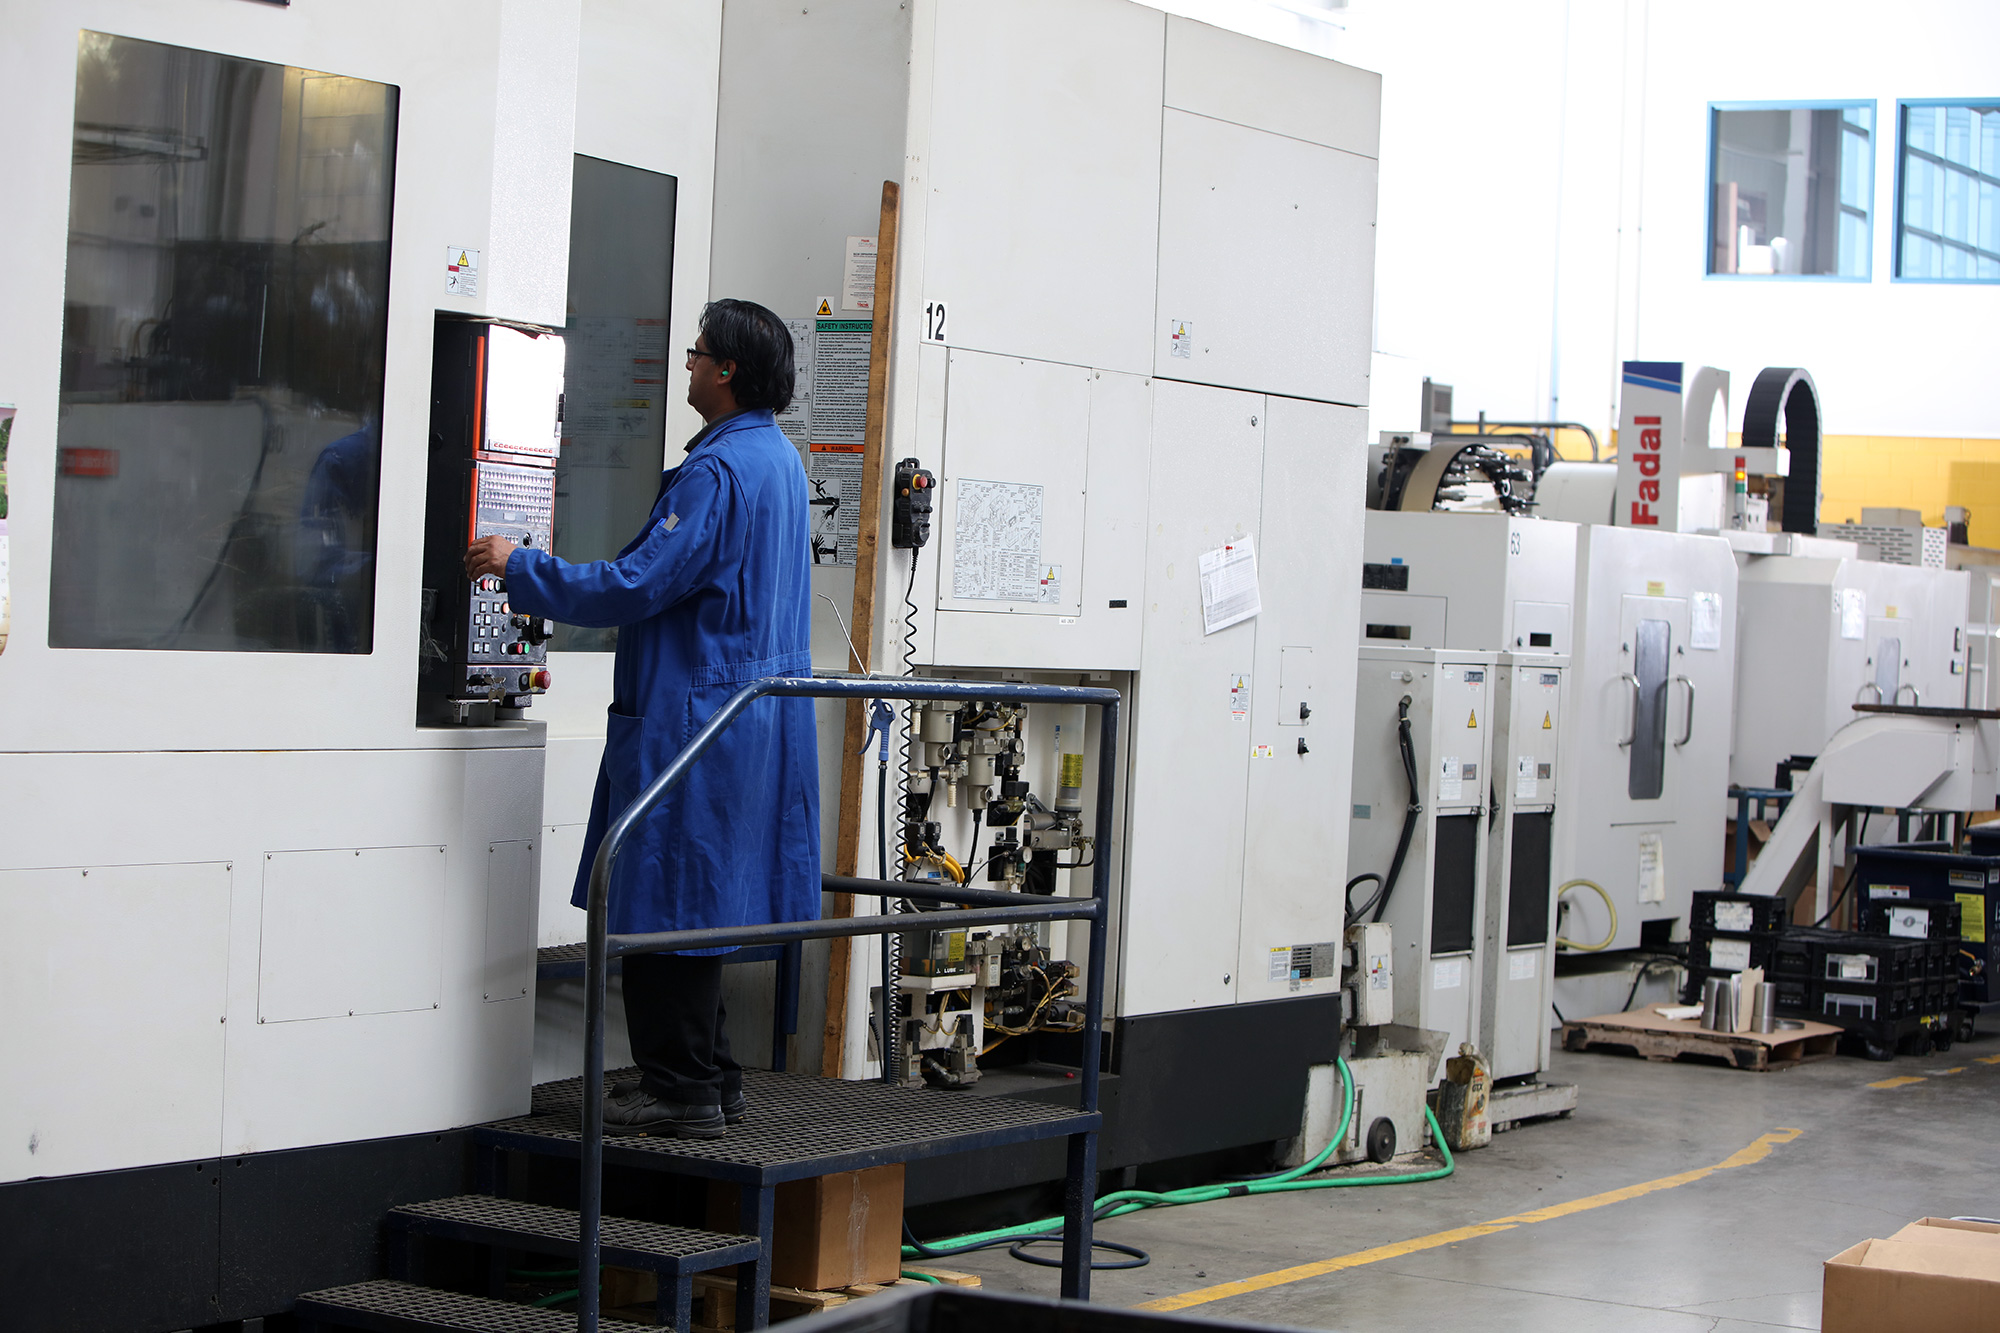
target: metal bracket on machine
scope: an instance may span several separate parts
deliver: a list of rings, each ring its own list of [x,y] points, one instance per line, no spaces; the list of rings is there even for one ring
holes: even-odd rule
[[[1855,705],[1861,716],[1838,731],[1795,787],[1790,803],[1739,888],[1744,893],[1779,895],[1804,882],[1814,865],[1804,858],[1816,853],[1814,919],[1826,911],[1837,834],[1855,808],[1892,808],[1912,811],[1961,813],[1996,809],[2000,778],[2000,710]]]

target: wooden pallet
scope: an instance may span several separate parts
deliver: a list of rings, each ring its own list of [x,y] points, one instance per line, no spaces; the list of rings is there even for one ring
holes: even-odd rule
[[[1652,1061],[1669,1062],[1685,1058],[1718,1062],[1740,1069],[1767,1072],[1833,1056],[1842,1031],[1837,1026],[1807,1021],[1801,1029],[1764,1033],[1726,1033],[1702,1029],[1696,1019],[1669,1020],[1649,1008],[1566,1022],[1563,1031],[1563,1048],[1569,1051],[1631,1052]]]
[[[829,1291],[811,1291],[775,1285],[771,1289],[771,1317],[774,1322],[819,1312],[895,1288],[929,1285],[917,1277],[900,1277],[890,1283],[857,1285]],[[735,1329],[735,1278],[705,1273],[695,1278],[697,1333],[721,1332]],[[911,1265],[903,1271],[931,1276],[944,1285],[979,1287],[982,1281],[977,1275],[944,1269]]]

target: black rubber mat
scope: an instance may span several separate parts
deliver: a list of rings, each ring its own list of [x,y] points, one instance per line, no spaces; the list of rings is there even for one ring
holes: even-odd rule
[[[574,1244],[578,1233],[578,1214],[572,1210],[481,1195],[468,1195],[402,1205],[392,1210],[392,1217],[403,1219],[416,1230],[425,1230],[427,1222],[481,1228],[513,1235]],[[602,1245],[634,1255],[686,1259],[758,1244],[757,1238],[607,1216],[602,1219],[601,1233]]]
[[[775,1171],[774,1179],[825,1173],[804,1169],[830,1161],[825,1170],[851,1169],[842,1160],[862,1158],[891,1162],[1063,1135],[1096,1127],[1097,1115],[1045,1103],[924,1088],[892,1088],[877,1082],[854,1082],[748,1068],[744,1072],[749,1118],[716,1141],[606,1134],[606,1149],[658,1160],[659,1168],[743,1180],[747,1172]],[[580,1078],[536,1086],[530,1115],[482,1127],[500,1136],[523,1136],[575,1143],[580,1139]],[[606,1074],[605,1086],[638,1075],[630,1067]]]
[[[440,1330],[444,1333],[574,1333],[576,1314],[429,1288],[391,1280],[378,1280],[304,1294],[296,1301],[295,1312],[304,1317],[338,1325],[401,1333],[405,1330]],[[603,1319],[600,1328],[636,1330],[653,1326]]]

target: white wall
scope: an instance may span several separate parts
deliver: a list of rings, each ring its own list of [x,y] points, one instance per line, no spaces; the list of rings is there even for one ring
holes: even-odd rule
[[[1985,0],[1917,0],[1889,9],[1855,0],[1738,5],[1721,0],[1526,0],[1500,7],[1469,0],[1352,0],[1321,23],[1255,0],[1153,0],[1160,6],[1384,73],[1375,349],[1455,388],[1458,416],[1578,419],[1604,432],[1615,424],[1617,363],[1629,357],[1713,364],[1732,371],[1735,428],[1749,382],[1764,365],[1805,365],[1821,387],[1828,433],[2000,437],[2000,405],[1985,389],[1986,369],[2000,360],[2000,288],[1891,282],[1897,98],[2000,95],[2000,8]],[[1866,283],[1709,280],[1704,273],[1708,102],[1859,98],[1877,100],[1873,281]],[[1372,429],[1412,427],[1417,402],[1375,394]]]

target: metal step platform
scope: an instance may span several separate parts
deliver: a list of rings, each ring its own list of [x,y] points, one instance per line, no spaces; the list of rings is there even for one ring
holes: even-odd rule
[[[483,1297],[471,1296],[384,1279],[308,1293],[297,1298],[293,1314],[305,1330],[326,1327],[373,1330],[377,1333],[575,1333],[576,1314]],[[599,1328],[637,1331],[650,1326],[605,1319]]]
[[[746,1068],[743,1086],[750,1105],[748,1119],[715,1141],[606,1133],[605,1162],[768,1188],[787,1181],[1096,1130],[1100,1113],[1006,1097],[971,1097],[964,1092],[903,1088]],[[474,1139],[492,1146],[558,1156],[577,1156],[580,1142],[581,1078],[536,1086],[530,1115],[477,1127]],[[636,1067],[606,1073],[604,1087],[639,1076]]]
[[[660,1321],[679,1330],[690,1327],[694,1275],[757,1259],[761,1244],[756,1237],[727,1234],[607,1216],[601,1226],[602,1262],[652,1272],[658,1276]],[[482,1195],[469,1195],[409,1204],[390,1210],[387,1223],[407,1236],[428,1235],[477,1244],[566,1256],[575,1255],[579,1233],[579,1215],[573,1210]]]
[[[743,1328],[760,1329],[769,1322],[770,1255],[776,1186],[785,1182],[878,1166],[1098,1131],[1102,1113],[1007,1097],[973,1097],[962,1091],[899,1087],[745,1068],[743,1089],[750,1105],[747,1119],[716,1141],[605,1133],[602,1145],[604,1163],[730,1182],[742,1187],[738,1218],[762,1243],[760,1255],[740,1273],[738,1309],[748,1315]],[[562,1157],[581,1157],[582,1079],[575,1078],[536,1086],[529,1115],[475,1128],[474,1141],[491,1154],[507,1150]],[[636,1067],[606,1073],[603,1088],[639,1075]]]

